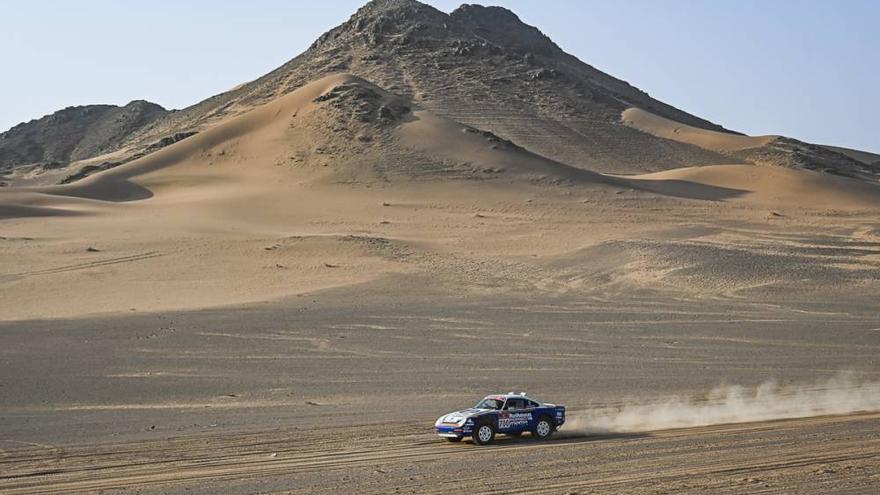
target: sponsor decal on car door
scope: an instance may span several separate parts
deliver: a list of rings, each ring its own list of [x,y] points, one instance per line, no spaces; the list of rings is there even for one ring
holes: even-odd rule
[[[499,413],[498,426],[498,430],[525,429],[532,419],[532,414],[528,412],[520,412],[512,413],[504,411]]]

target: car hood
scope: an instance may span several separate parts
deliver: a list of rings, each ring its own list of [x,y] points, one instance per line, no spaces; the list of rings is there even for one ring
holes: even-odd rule
[[[457,423],[464,419],[491,411],[488,409],[469,408],[467,409],[449,413],[441,417],[437,420],[437,424],[444,423]]]

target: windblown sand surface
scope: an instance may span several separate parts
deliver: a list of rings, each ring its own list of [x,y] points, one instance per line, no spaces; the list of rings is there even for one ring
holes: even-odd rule
[[[232,477],[239,492],[334,489],[386,492],[393,486],[444,481],[443,469],[398,455],[417,447],[419,459],[443,457],[465,468],[472,458],[424,433],[435,417],[492,390],[525,389],[577,411],[681,394],[704,393],[719,384],[757,384],[774,377],[787,384],[808,383],[847,368],[869,382],[878,379],[880,256],[880,186],[809,171],[739,164],[693,167],[632,176],[598,174],[545,158],[489,134],[432,113],[354,76],[335,74],[159,151],[70,185],[0,191],[0,372],[6,379],[1,389],[0,461],[14,467],[13,474],[0,475],[0,490],[23,494],[40,486],[47,493],[133,487],[174,493],[200,485],[207,494]],[[704,477],[692,486],[683,470],[665,479],[663,488],[736,492],[759,483],[770,491],[815,490],[816,470],[856,470],[858,477],[819,476],[835,488],[852,479],[857,492],[877,481],[878,451],[863,432],[876,426],[875,415],[817,420],[823,437],[847,438],[827,455],[815,455],[815,443],[779,444],[760,456],[736,454],[769,432],[795,439],[813,431],[809,422],[715,430],[585,440],[583,435],[531,448],[510,441],[496,451],[522,457],[539,451],[573,460],[591,457],[594,444],[609,464],[541,469],[543,479],[566,476],[548,491],[633,486],[645,479],[643,453],[676,451],[679,461],[696,462],[707,442],[719,445],[716,460],[694,465]],[[169,472],[145,462],[143,471],[102,470],[100,481],[86,483],[65,449],[96,459],[104,455],[96,443],[126,440],[133,464],[165,454],[155,441],[178,436],[184,458]],[[623,118],[642,130],[710,149],[729,151],[765,144],[770,140],[695,130],[632,111]],[[316,425],[336,428],[340,440],[358,447],[321,457]],[[199,445],[219,445],[229,439],[236,445],[230,459],[203,458]],[[353,425],[391,423],[402,435],[372,436]],[[276,476],[263,488],[248,481],[265,474]],[[351,480],[340,469],[366,470]],[[261,437],[282,428],[284,436]]]
[[[765,205],[771,208],[777,206],[803,206],[810,209],[869,210],[879,207],[876,185],[818,172],[789,169],[778,167],[732,164],[685,168],[635,176],[639,179],[659,182],[659,186],[653,190],[663,193],[684,195],[694,188],[694,184],[713,186],[721,190],[732,190],[743,191],[743,201],[756,205]]]
[[[706,149],[722,152],[732,152],[765,146],[780,136],[763,136],[753,137],[728,133],[724,133],[695,127],[680,123],[651,113],[642,109],[633,107],[623,111],[621,118],[625,124],[647,133],[663,138],[694,145]]]

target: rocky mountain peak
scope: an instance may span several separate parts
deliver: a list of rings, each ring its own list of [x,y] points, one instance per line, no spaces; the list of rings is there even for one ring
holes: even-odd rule
[[[416,0],[372,0],[363,5],[355,15],[361,15],[369,13],[375,13],[399,10],[417,10],[426,8],[428,9],[437,10],[432,7]]]
[[[465,4],[448,14],[415,0],[374,0],[357,11],[347,22],[323,35],[311,48],[319,48],[329,46],[350,48],[356,46],[376,47],[383,45],[395,46],[410,45],[425,47],[438,47],[452,44],[477,43],[494,45],[497,50],[520,54],[528,53],[550,55],[562,52],[553,42],[536,28],[523,23],[516,14],[504,8]]]
[[[402,36],[409,36],[415,31],[423,32],[432,29],[446,29],[448,21],[448,15],[430,6],[414,0],[373,0],[361,8],[346,22],[321,36],[312,46],[313,49],[324,46],[331,42],[361,43],[370,46],[375,46],[391,39],[398,39]]]
[[[146,100],[134,100],[128,103],[122,108],[134,110],[149,111],[161,111],[163,112],[167,110],[160,105]]]
[[[503,47],[512,48],[522,52],[529,52],[547,54],[560,49],[551,40],[538,29],[523,22],[514,12],[502,7],[471,4],[464,4],[450,14],[450,19],[461,26],[466,30]]]

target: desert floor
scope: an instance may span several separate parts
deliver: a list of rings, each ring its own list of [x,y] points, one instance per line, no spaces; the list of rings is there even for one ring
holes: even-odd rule
[[[317,430],[284,429],[258,433],[203,434],[191,439],[67,447],[38,445],[3,453],[4,474],[0,481],[4,493],[194,493],[448,493],[455,490],[482,493],[790,493],[875,493],[878,480],[878,441],[875,433],[880,423],[880,415],[865,413],[627,434],[595,435],[564,432],[548,442],[504,438],[485,448],[439,443],[418,423],[389,421],[382,427],[327,427]]]
[[[826,493],[831,490],[870,493],[880,481],[880,452],[875,433],[880,423],[876,414],[858,414],[668,430],[597,434],[575,418],[585,411],[680,396],[700,396],[719,384],[756,385],[772,377],[784,384],[808,383],[841,370],[857,370],[858,379],[877,381],[880,318],[875,301],[703,301],[657,297],[459,296],[432,290],[427,280],[402,276],[349,288],[330,290],[270,303],[229,308],[0,324],[3,420],[0,426],[0,493],[63,493],[135,489],[142,493],[313,493],[341,491],[422,493],[467,487],[482,492],[590,493],[616,489],[634,492],[772,492]],[[497,388],[520,390],[569,406],[569,422],[549,443],[501,438],[490,448],[445,443],[431,434],[433,419]]]

